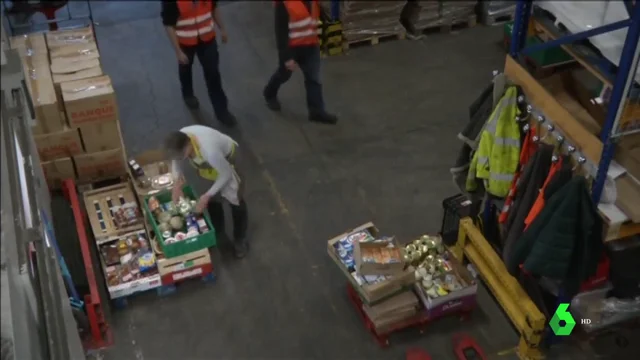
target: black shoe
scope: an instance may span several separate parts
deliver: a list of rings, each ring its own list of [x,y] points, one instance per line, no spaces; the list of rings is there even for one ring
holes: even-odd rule
[[[190,96],[186,97],[183,97],[183,99],[185,103],[190,110],[197,110],[199,107],[199,103],[198,99],[194,96]]]
[[[310,114],[309,119],[310,121],[315,122],[327,124],[336,124],[338,120],[336,116],[335,115],[324,112],[320,113],[314,113]]]
[[[218,118],[219,121],[224,125],[230,127],[234,127],[237,123],[236,119],[234,115],[230,113],[225,114],[227,115]]]
[[[276,112],[281,111],[281,105],[278,99],[274,97],[275,98],[269,98],[265,97],[267,107],[271,110]]]
[[[248,254],[249,250],[249,246],[247,241],[245,240],[236,240],[234,243],[234,253],[235,257],[239,259],[243,258]]]

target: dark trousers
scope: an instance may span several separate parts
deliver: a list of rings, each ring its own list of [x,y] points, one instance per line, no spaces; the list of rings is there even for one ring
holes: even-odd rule
[[[202,42],[195,46],[186,47],[182,47],[182,50],[189,60],[189,64],[179,64],[179,75],[183,97],[190,97],[194,96],[192,70],[193,61],[196,54],[202,66],[209,97],[215,113],[218,118],[228,115],[228,101],[223,89],[219,69],[219,56],[217,44],[215,40],[207,43]]]
[[[306,102],[310,113],[321,113],[325,110],[320,77],[320,50],[318,46],[310,46],[308,47],[302,47],[294,49],[294,59],[303,73],[306,92]],[[279,67],[270,79],[264,91],[264,96],[268,99],[272,99],[276,98],[280,86],[290,79],[292,72],[285,67],[283,59],[280,59]]]
[[[238,206],[230,204],[231,208],[233,227],[233,237],[236,242],[245,240],[248,226],[248,212],[246,203],[242,198]],[[208,205],[208,209],[211,220],[218,237],[225,234],[225,221],[223,205],[222,201],[218,200],[211,200]]]

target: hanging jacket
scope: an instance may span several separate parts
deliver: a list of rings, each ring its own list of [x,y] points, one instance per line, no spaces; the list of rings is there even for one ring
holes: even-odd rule
[[[530,128],[530,130],[526,133],[521,150],[518,169],[514,175],[507,197],[505,198],[505,202],[498,219],[499,223],[504,224],[507,220],[510,208],[514,200],[516,189],[517,188],[522,170],[533,156],[537,149],[537,144],[533,141],[533,137],[537,134],[535,128]]]
[[[480,142],[471,162],[466,184],[467,191],[474,192],[477,188],[478,179],[484,181],[486,190],[492,195],[501,198],[507,195],[514,175],[517,169],[520,153],[520,129],[515,117],[520,114],[517,104],[518,91],[516,86],[509,86],[498,104],[493,111],[481,135]]]
[[[596,207],[592,202],[586,179],[581,176],[575,176],[561,188],[546,202],[545,206],[514,246],[511,256],[504,262],[510,274],[517,274],[520,264],[523,264],[523,269],[535,276],[543,276],[562,281],[564,289],[568,296],[573,296],[579,290],[580,284],[595,273],[604,248],[603,239],[603,224]]]
[[[179,17],[175,27],[175,33],[180,44],[184,46],[194,46],[201,42],[211,42],[215,37],[214,21],[213,17],[214,5],[212,0],[200,0],[196,1],[184,0],[179,0],[177,3],[179,11]]]
[[[507,221],[504,225],[504,230],[506,234],[504,238],[503,260],[505,261],[509,256],[514,243],[518,241],[525,227],[524,222],[548,174],[554,149],[552,145],[542,143],[538,145],[538,149],[523,171],[520,180],[516,189],[513,202],[511,205]]]
[[[572,168],[570,160],[567,156],[563,156],[558,159],[558,161],[551,166],[549,173],[530,211],[525,220],[525,231],[535,219],[543,209],[546,202],[551,196],[572,178]]]
[[[317,0],[312,0],[310,9],[305,5],[304,1],[297,0],[295,1],[283,1],[289,15],[289,46],[292,47],[318,45],[319,41],[318,35],[320,31],[318,27],[320,23],[320,8]]]

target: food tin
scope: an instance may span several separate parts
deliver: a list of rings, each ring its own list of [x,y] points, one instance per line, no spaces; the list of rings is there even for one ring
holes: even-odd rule
[[[165,231],[162,233],[162,237],[166,240],[166,239],[171,238],[172,234],[171,231]],[[166,244],[166,241],[165,242]]]
[[[167,238],[164,241],[165,244],[170,244],[175,243],[178,241],[175,238],[171,237]]]
[[[187,236],[185,233],[181,232],[177,232],[175,235],[175,239],[178,241],[184,240]]]

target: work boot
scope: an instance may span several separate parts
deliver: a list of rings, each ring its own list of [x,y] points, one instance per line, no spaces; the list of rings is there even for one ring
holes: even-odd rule
[[[241,240],[236,240],[234,243],[234,253],[235,257],[239,259],[243,258],[248,254],[249,250],[249,244],[247,240],[245,239],[239,239]]]
[[[281,105],[278,99],[274,97],[275,98],[268,98],[265,96],[266,105],[270,110],[278,112],[281,111]]]
[[[199,107],[199,103],[198,99],[194,96],[184,96],[183,99],[185,103],[190,110],[197,110]]]
[[[229,112],[227,112],[227,114],[218,118],[219,122],[228,127],[235,127],[236,123],[237,125],[236,117],[232,114]]]
[[[325,112],[321,112],[319,113],[311,113],[309,117],[309,121],[316,122],[326,124],[336,124],[338,120],[336,116],[332,114]]]

